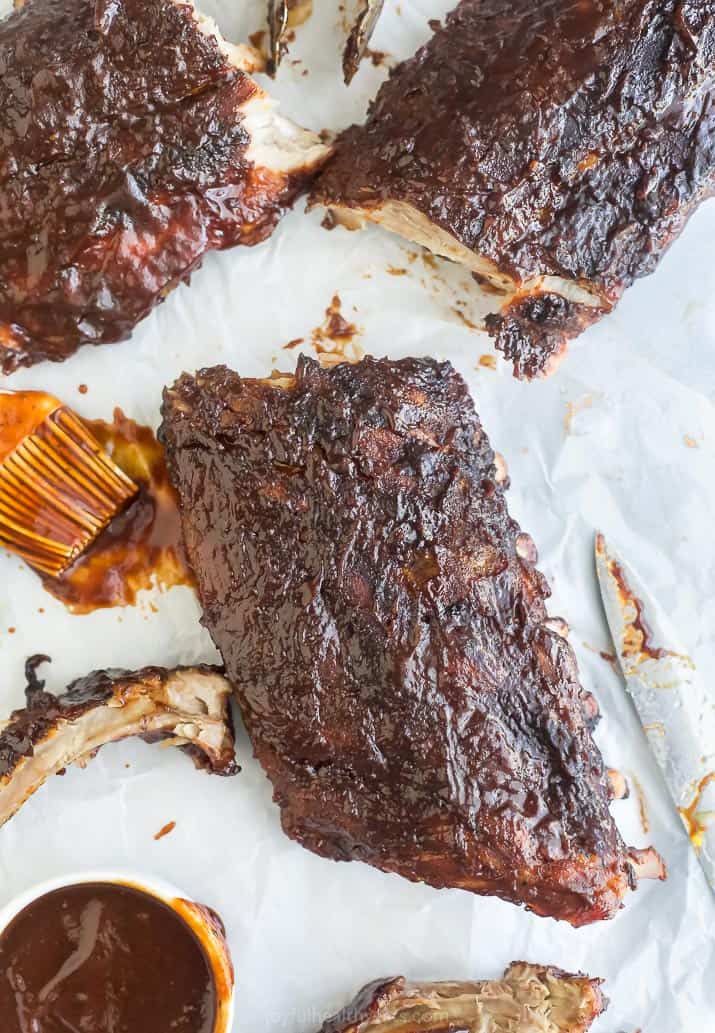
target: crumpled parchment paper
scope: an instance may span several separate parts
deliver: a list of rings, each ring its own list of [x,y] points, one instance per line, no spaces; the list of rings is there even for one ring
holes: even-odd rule
[[[51,780],[0,833],[0,904],[37,880],[80,869],[116,866],[163,876],[223,914],[239,975],[236,1028],[263,1033],[311,1033],[364,982],[397,972],[420,978],[497,977],[512,958],[550,963],[604,977],[611,1004],[596,1033],[715,1033],[715,900],[709,891],[617,673],[598,653],[611,649],[594,576],[592,549],[595,528],[615,538],[670,614],[706,680],[715,663],[715,475],[715,203],[702,207],[654,276],[634,286],[616,312],[575,342],[558,374],[546,382],[520,385],[500,358],[496,370],[479,364],[480,356],[495,354],[487,337],[468,328],[456,308],[474,323],[481,307],[465,274],[444,264],[435,271],[406,244],[373,228],[359,233],[321,229],[319,212],[306,216],[300,201],[269,243],[209,257],[189,288],[181,287],[124,344],[84,350],[60,367],[46,364],[8,379],[7,386],[50,389],[85,416],[110,418],[115,404],[138,421],[157,425],[161,387],[181,372],[224,361],[249,377],[294,366],[296,353],[281,346],[320,325],[332,297],[339,293],[344,317],[361,327],[360,346],[375,355],[431,354],[447,358],[468,378],[493,446],[505,455],[512,480],[510,511],[534,537],[554,594],[551,611],[569,620],[584,684],[598,696],[604,715],[596,736],[607,763],[639,781],[650,831],[642,830],[637,793],[612,807],[625,838],[634,845],[656,844],[671,869],[667,884],[642,883],[616,920],[580,930],[535,917],[497,900],[417,886],[358,864],[338,864],[316,858],[282,836],[271,792],[242,731],[238,743],[243,771],[236,779],[209,778],[177,752],[132,742],[105,748],[88,768]],[[216,657],[198,622],[198,604],[189,589],[147,594],[138,607],[74,617],[44,592],[34,575],[16,559],[0,554],[0,711],[22,703],[24,657],[39,650],[53,656],[47,687],[56,690],[96,666],[187,663]],[[387,69],[366,59],[350,90],[341,83],[342,16],[336,5],[318,3],[270,87],[289,115],[312,127],[338,129],[361,116]],[[372,48],[402,58],[428,37],[427,19],[444,15],[451,0],[388,0]],[[204,2],[231,40],[265,27],[263,2]],[[171,820],[174,832],[157,842],[152,836]]]

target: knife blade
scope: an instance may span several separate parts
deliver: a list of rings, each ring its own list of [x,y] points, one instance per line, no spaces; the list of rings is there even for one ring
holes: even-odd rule
[[[694,663],[679,641],[669,619],[634,571],[619,554],[607,545],[603,534],[597,533],[595,543],[596,570],[606,616],[621,670],[650,746],[663,773],[667,785],[710,886],[715,893],[715,699],[704,686]]]
[[[384,5],[384,0],[360,0],[359,9],[354,22],[344,49],[343,62],[344,82],[349,85],[357,71],[361,61],[365,54]]]

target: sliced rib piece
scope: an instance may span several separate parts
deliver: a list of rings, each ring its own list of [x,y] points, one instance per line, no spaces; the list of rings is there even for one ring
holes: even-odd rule
[[[199,265],[207,251],[264,240],[330,152],[317,137],[278,115],[271,100],[245,72],[252,64],[249,49],[226,44],[212,23],[181,0],[29,0],[0,24],[0,369],[4,374],[44,359],[61,361],[82,345],[124,339],[144,316]]]
[[[563,624],[547,618],[548,586],[533,565],[534,545],[509,516],[494,457],[464,382],[446,362],[371,360],[326,369],[301,356],[295,377],[247,381],[221,366],[182,378],[165,394],[162,431],[171,479],[179,491],[185,544],[198,584],[206,625],[221,651],[257,755],[273,783],[285,833],[316,853],[339,860],[359,859],[411,879],[495,895],[578,925],[613,915],[634,879],[635,867],[609,813],[609,778],[589,730],[594,708],[579,686],[575,657],[563,636]]]
[[[607,1002],[600,989],[601,980],[567,973],[555,968],[515,962],[506,971],[501,981],[460,982],[409,982],[403,977],[375,981],[362,989],[346,1009],[323,1024],[321,1033],[451,1033],[470,1030],[480,1033],[586,1033],[595,1019],[605,1011]]]
[[[132,736],[179,746],[191,754],[197,766],[219,775],[234,775],[237,770],[230,708],[230,686],[219,670],[206,665],[174,668],[146,667],[135,672],[113,669],[96,671],[71,683],[59,697],[44,691],[44,682],[38,682],[33,674],[35,662],[48,659],[40,656],[28,662],[27,708],[15,711],[0,728],[0,825],[4,824],[47,779],[73,763],[84,765],[104,744]]]
[[[715,176],[715,5],[709,0],[463,0],[425,46],[396,69],[377,95],[364,126],[349,128],[339,140],[337,155],[316,185],[312,202],[329,206],[337,218],[354,227],[369,219],[465,266],[500,292],[486,326],[521,378],[551,372],[569,340],[612,308],[634,279],[652,271],[697,204],[712,193]]]

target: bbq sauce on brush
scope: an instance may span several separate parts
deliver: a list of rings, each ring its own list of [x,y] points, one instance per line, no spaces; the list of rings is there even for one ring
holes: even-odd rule
[[[195,933],[171,907],[156,898],[130,886],[110,883],[88,883],[61,888],[38,898],[19,913],[0,936],[0,1030],[4,1033],[169,1033],[214,1033],[217,1012],[217,993],[210,963]]]
[[[136,423],[117,408],[111,423],[100,420],[85,420],[85,425],[113,460],[139,487],[138,494],[66,572],[58,578],[43,577],[43,584],[46,590],[61,601],[73,614],[85,614],[104,608],[135,605],[139,592],[155,585],[164,590],[179,585],[193,586],[193,579],[184,553],[177,499],[168,477],[163,449],[150,428]]]

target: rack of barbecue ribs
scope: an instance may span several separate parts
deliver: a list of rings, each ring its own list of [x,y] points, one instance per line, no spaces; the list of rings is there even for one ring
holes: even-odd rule
[[[333,860],[359,860],[419,882],[495,895],[578,925],[613,916],[639,875],[665,876],[657,853],[625,848],[609,811],[610,781],[590,731],[598,709],[579,683],[575,657],[564,636],[564,623],[546,615],[547,584],[534,565],[535,547],[506,511],[503,464],[496,461],[464,382],[449,364],[426,359],[372,360],[326,368],[301,356],[295,375],[246,380],[222,366],[183,376],[164,395],[162,432],[171,480],[179,491],[185,546],[198,583],[204,622],[220,650],[257,756],[272,782],[285,833],[309,849]]]
[[[99,670],[71,683],[61,696],[44,691],[44,683],[38,679],[34,668],[48,657],[38,656],[28,660],[27,705],[0,724],[0,825],[4,824],[51,775],[60,773],[71,764],[85,765],[103,745],[132,736],[181,747],[193,757],[196,766],[221,775],[234,775],[237,771],[230,704],[231,687],[218,669],[204,665],[171,669],[148,667],[133,672],[115,669]]]
[[[253,60],[248,48],[231,46],[222,39],[213,23],[184,0],[28,0],[0,24],[0,373],[46,359],[61,361],[83,344],[120,340],[130,335],[135,325],[174,287],[187,279],[209,250],[262,241],[330,153],[317,136],[280,117],[270,99],[246,73]]]
[[[365,125],[348,128],[339,139],[337,155],[315,186],[312,201],[329,207],[338,221],[354,228],[369,220],[461,264],[488,286],[493,305],[485,325],[519,377],[530,378],[553,371],[569,340],[611,310],[634,279],[651,272],[699,202],[712,193],[715,179],[715,3],[703,0],[463,0],[425,46],[395,70],[373,101]]]
[[[376,980],[362,989],[347,1008],[322,1024],[321,1033],[454,1033],[467,1030],[482,1033],[586,1033],[595,1019],[605,1011],[608,1003],[600,989],[600,980],[567,973],[555,968],[516,962],[509,966],[501,980],[471,982],[409,982],[403,977]]]

